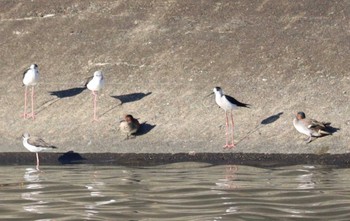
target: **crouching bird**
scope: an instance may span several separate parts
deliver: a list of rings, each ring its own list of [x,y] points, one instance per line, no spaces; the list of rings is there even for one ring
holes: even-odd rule
[[[307,118],[304,112],[298,112],[293,120],[293,124],[297,131],[308,136],[309,137],[305,140],[308,144],[309,143],[311,142],[313,137],[319,137],[327,135],[330,135],[331,133],[327,131],[327,128],[331,123],[320,122],[316,120]]]
[[[119,127],[121,131],[127,135],[127,138],[125,139],[129,139],[130,136],[135,134],[139,129],[140,128],[140,124],[138,120],[133,117],[133,116],[128,114],[128,115],[125,116],[124,120],[121,121]]]

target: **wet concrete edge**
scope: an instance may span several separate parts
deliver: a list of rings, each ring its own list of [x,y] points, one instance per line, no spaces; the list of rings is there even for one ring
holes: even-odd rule
[[[216,165],[226,164],[241,165],[264,167],[285,166],[302,164],[305,165],[322,165],[342,167],[350,167],[350,154],[323,154],[319,155],[315,154],[275,154],[253,153],[198,153],[194,154],[182,153],[104,153],[78,153],[71,151],[64,153],[39,153],[40,163],[42,165],[86,164],[105,165],[139,166],[149,166],[173,163],[182,162],[201,162]],[[35,154],[28,152],[4,152],[0,154],[0,165],[34,165],[36,162]]]

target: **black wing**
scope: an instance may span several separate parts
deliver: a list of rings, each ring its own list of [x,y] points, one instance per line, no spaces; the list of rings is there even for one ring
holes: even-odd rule
[[[249,104],[248,104],[240,102],[234,98],[230,96],[226,95],[225,94],[226,99],[230,102],[240,107],[242,107],[250,108],[249,106],[251,105]]]
[[[23,72],[23,76],[22,80],[23,80],[25,76],[29,69],[27,69]],[[24,86],[23,82],[22,85],[23,86]]]
[[[94,76],[93,76],[86,78],[86,81],[85,82],[84,87],[87,87],[87,84],[92,80]]]
[[[25,76],[25,75],[28,71],[30,69],[26,69],[23,73],[23,80]]]

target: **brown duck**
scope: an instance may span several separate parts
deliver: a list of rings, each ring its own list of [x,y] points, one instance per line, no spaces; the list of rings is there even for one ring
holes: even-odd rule
[[[320,137],[326,135],[330,135],[330,134],[327,130],[327,126],[331,125],[329,124],[331,123],[320,122],[316,120],[307,118],[304,112],[298,112],[295,117],[293,121],[293,124],[297,131],[308,136],[308,137],[305,141],[308,143],[312,141],[312,137]]]
[[[127,139],[132,135],[136,133],[139,129],[140,128],[140,124],[138,120],[136,119],[131,115],[126,115],[124,119],[124,120],[121,121],[119,127],[122,132],[127,134]]]

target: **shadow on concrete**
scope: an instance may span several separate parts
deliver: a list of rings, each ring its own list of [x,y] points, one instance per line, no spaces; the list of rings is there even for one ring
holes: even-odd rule
[[[330,135],[331,135],[341,129],[339,128],[337,128],[329,125],[332,123],[329,123],[326,127],[326,131],[330,133]]]
[[[134,134],[137,136],[143,135],[146,134],[152,130],[156,125],[152,125],[147,123],[148,122],[143,122],[142,124],[141,122],[140,129]]]
[[[147,96],[151,94],[153,92],[150,92],[146,93],[133,93],[122,95],[110,96],[121,101],[121,102],[120,106],[121,105],[125,103],[128,103],[137,101],[142,99]]]
[[[85,162],[83,161],[87,160],[80,155],[80,154],[73,151],[69,151],[58,157],[58,161],[62,164],[80,164]]]
[[[76,88],[65,89],[67,90],[52,91],[51,90],[50,95],[55,96],[59,98],[63,98],[72,97],[77,95],[81,93],[88,88],[84,87],[74,87]]]
[[[273,123],[278,120],[283,113],[284,112],[279,112],[279,113],[272,115],[264,119],[254,128],[248,132],[247,132],[245,136],[236,143],[237,144],[241,142],[257,131],[262,127],[269,124]]]
[[[283,113],[284,112],[279,112],[279,113],[272,115],[262,120],[261,123],[263,125],[265,125],[273,123],[278,120]]]

